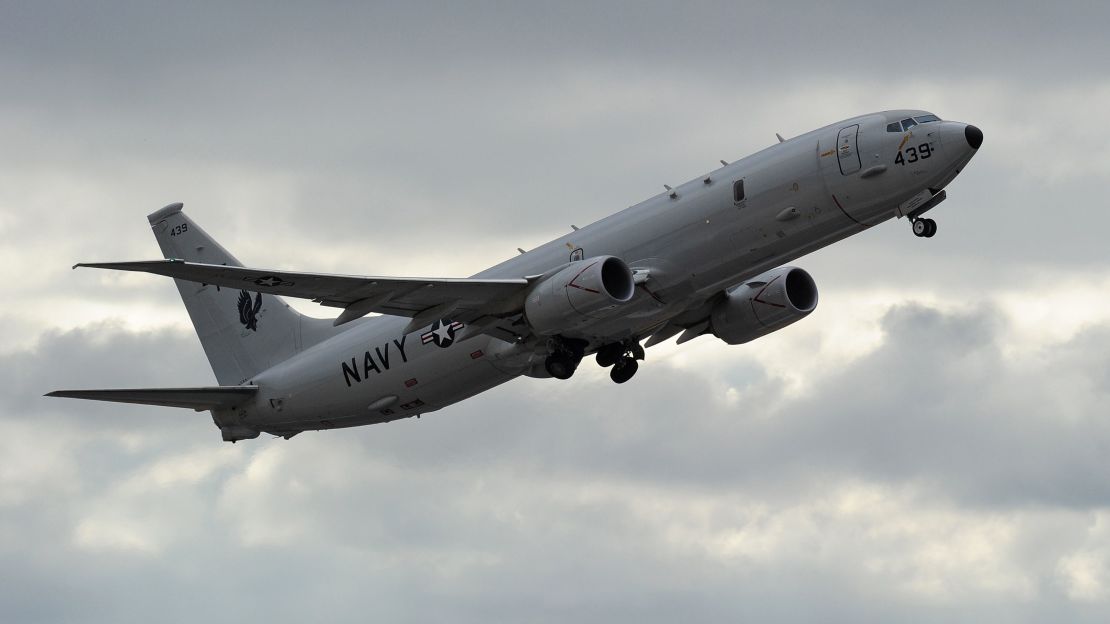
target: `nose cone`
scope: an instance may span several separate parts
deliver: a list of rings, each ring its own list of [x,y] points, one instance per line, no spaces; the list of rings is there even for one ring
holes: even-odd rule
[[[982,131],[974,125],[968,125],[965,127],[964,134],[967,142],[971,148],[977,150],[983,142],[984,137]]]

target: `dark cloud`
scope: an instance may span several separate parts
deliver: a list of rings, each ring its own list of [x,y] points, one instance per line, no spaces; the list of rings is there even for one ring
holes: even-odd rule
[[[0,109],[0,256],[8,294],[0,374],[0,610],[21,621],[240,620],[658,621],[755,619],[789,621],[1104,621],[1110,589],[1107,470],[1110,330],[1096,323],[1068,339],[1028,348],[998,293],[1021,293],[1038,303],[1050,287],[1096,289],[1107,268],[1099,197],[1109,163],[1096,123],[1108,95],[1102,5],[689,3],[615,2],[602,5],[501,3],[291,6],[121,3],[9,5],[0,21],[0,78],[9,87]],[[937,213],[942,232],[931,241],[916,240],[898,224],[875,229],[801,260],[822,285],[823,308],[806,324],[831,324],[859,292],[920,292],[944,305],[902,303],[882,316],[879,346],[856,359],[824,354],[825,333],[785,333],[764,362],[748,348],[697,349],[707,360],[681,366],[656,349],[633,383],[617,387],[589,365],[570,383],[521,379],[424,419],[224,446],[206,413],[42,398],[54,388],[208,384],[212,378],[194,335],[168,326],[142,333],[123,321],[56,330],[111,315],[158,326],[186,321],[170,281],[68,269],[74,261],[156,257],[144,216],[178,199],[211,233],[250,264],[359,273],[469,274],[577,225],[589,222],[774,141],[862,111],[917,105],[984,127],[988,142]],[[791,352],[823,354],[801,385],[781,373]]]
[[[52,471],[37,476],[14,470],[4,484],[9,494],[36,482],[43,496],[7,500],[0,515],[6,564],[19,580],[0,595],[7,612],[44,620],[115,621],[168,612],[167,619],[241,619],[249,614],[283,621],[315,616],[347,621],[372,603],[376,613],[410,619],[671,620],[681,612],[697,619],[749,617],[877,622],[906,616],[949,621],[953,613],[937,604],[964,604],[966,613],[1037,621],[1008,607],[1018,586],[1037,584],[1041,613],[1096,622],[1101,612],[1068,600],[1055,577],[1059,559],[1083,546],[1084,518],[1107,507],[1104,453],[1110,431],[1095,415],[1110,397],[1103,368],[1109,331],[1097,326],[1065,343],[1050,345],[1032,367],[1007,361],[1002,347],[1014,335],[1005,318],[989,306],[948,313],[916,303],[892,308],[882,321],[884,340],[872,353],[824,372],[799,396],[751,357],[737,355],[725,366],[690,371],[650,359],[641,376],[621,388],[589,373],[566,384],[524,379],[417,421],[225,446],[204,414],[41,399],[38,391],[50,386],[155,385],[205,377],[203,357],[186,334],[133,334],[111,325],[44,335],[34,350],[5,356],[2,418],[9,444],[41,445]],[[937,539],[979,539],[1000,522],[1002,540],[984,564],[1003,589],[912,554]],[[1053,383],[1031,383],[1049,377],[1085,390],[1061,410]],[[941,583],[942,593],[958,593],[937,603],[915,593],[920,583]],[[893,575],[876,575],[866,560],[904,567]],[[964,597],[948,583],[986,583]],[[765,400],[729,401],[728,387]],[[876,583],[888,595],[874,605]],[[994,557],[1017,571],[995,570]]]

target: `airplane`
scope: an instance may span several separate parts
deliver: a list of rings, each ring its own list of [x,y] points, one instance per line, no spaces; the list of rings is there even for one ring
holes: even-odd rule
[[[946,199],[945,187],[964,169],[984,141],[981,129],[919,110],[894,110],[853,117],[770,146],[659,194],[492,267],[469,278],[407,278],[321,274],[245,267],[173,203],[147,216],[164,259],[133,262],[80,263],[74,266],[152,273],[173,278],[216,377],[218,387],[63,390],[49,396],[209,410],[225,441],[252,439],[264,433],[288,439],[299,433],[387,422],[437,411],[522,375],[566,380],[588,354],[619,384],[631,380],[648,348],[678,335],[678,344],[708,334],[731,345],[745,344],[809,316],[819,302],[816,283],[804,269],[783,264],[893,218],[906,218],[914,235],[928,239],[937,232],[936,222],[923,216]],[[342,310],[334,320],[312,318],[294,311],[281,297],[302,298]]]

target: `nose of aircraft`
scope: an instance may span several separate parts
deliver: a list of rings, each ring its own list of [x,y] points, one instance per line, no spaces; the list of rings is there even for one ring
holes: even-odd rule
[[[965,127],[964,134],[968,144],[973,149],[977,150],[982,144],[984,137],[982,132],[978,127],[969,124]]]

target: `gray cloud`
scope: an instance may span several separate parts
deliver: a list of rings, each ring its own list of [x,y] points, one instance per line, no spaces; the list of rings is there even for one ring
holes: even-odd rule
[[[0,21],[0,134],[0,275],[6,290],[0,378],[0,609],[22,621],[223,620],[512,620],[1105,621],[1110,589],[1110,516],[1105,483],[1110,339],[1104,316],[1069,337],[1015,353],[1017,300],[1040,306],[1051,288],[1071,288],[1045,331],[1075,323],[1069,311],[1106,283],[1105,212],[1098,203],[1110,163],[1098,120],[1110,98],[1102,6],[1086,3],[827,5],[631,2],[599,6],[505,3],[298,7],[243,3],[202,7],[118,3],[9,5]],[[213,234],[250,264],[360,273],[467,274],[625,206],[774,141],[866,110],[919,105],[984,127],[988,142],[937,212],[941,235],[920,242],[898,225],[883,226],[801,260],[822,285],[822,310],[781,337],[784,351],[765,361],[748,348],[701,350],[707,361],[684,367],[656,349],[633,383],[618,387],[590,368],[567,384],[522,379],[419,421],[223,446],[207,414],[40,398],[55,387],[203,385],[212,379],[169,281],[68,270],[73,261],[155,257],[144,214],[177,199]],[[851,298],[890,292],[878,347],[854,359],[828,356],[826,327],[842,322]],[[794,352],[822,354],[801,390],[777,368]]]
[[[5,356],[2,419],[8,444],[32,446],[41,436],[53,473],[13,473],[3,488],[12,493],[32,482],[43,493],[2,504],[4,533],[5,562],[22,572],[0,600],[28,618],[112,621],[168,613],[167,619],[238,619],[252,613],[285,622],[311,616],[348,620],[361,616],[360,603],[383,615],[412,619],[669,620],[681,612],[697,619],[748,617],[878,621],[914,614],[923,619],[1100,620],[1102,603],[1069,600],[1059,561],[1090,548],[1091,522],[1108,508],[1102,454],[1110,432],[1095,416],[1110,396],[1104,372],[1107,330],[1102,326],[1051,347],[1031,366],[1018,366],[999,355],[1012,333],[1005,319],[987,306],[950,314],[915,303],[894,308],[883,318],[884,342],[870,354],[821,375],[804,395],[783,394],[784,382],[742,353],[725,369],[690,371],[655,361],[630,385],[618,388],[593,374],[559,386],[526,379],[418,421],[221,447],[206,415],[31,398],[45,384],[133,382],[154,385],[195,375],[204,365],[187,334],[133,334],[111,327],[44,335],[34,351]],[[995,540],[992,551],[937,560],[919,552],[947,541]],[[1010,607],[1028,591],[1037,596],[1033,610]],[[764,400],[729,402],[727,386]],[[1081,388],[1067,409],[1058,409],[1058,393]],[[1110,550],[1095,543],[1096,560],[1110,566]],[[121,589],[138,587],[144,597],[123,599]],[[1030,382],[1051,377],[1072,387]],[[181,351],[179,361],[165,362],[167,351]]]

